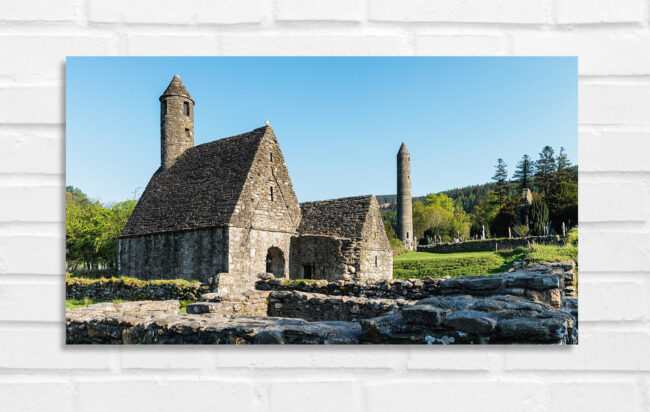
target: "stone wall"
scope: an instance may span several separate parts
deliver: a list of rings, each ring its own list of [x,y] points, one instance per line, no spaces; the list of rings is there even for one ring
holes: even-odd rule
[[[290,270],[292,279],[306,279],[305,266],[310,265],[312,273],[310,279],[323,279],[329,281],[334,281],[342,279],[353,279],[356,273],[360,271],[360,260],[361,252],[358,243],[349,239],[320,235],[303,235],[291,239],[291,255]]]
[[[526,297],[533,300],[557,306],[561,295],[568,296],[575,296],[575,264],[571,262],[540,264],[525,268],[519,268],[512,272],[488,276],[447,279],[428,278],[422,279],[399,280],[395,279],[372,282],[344,281],[329,282],[324,280],[313,282],[288,282],[283,279],[274,279],[268,276],[257,281],[256,286],[257,290],[298,291],[324,295],[369,298],[418,300],[433,296],[460,294],[479,296],[502,294]]]
[[[90,280],[86,279],[68,278],[66,281],[66,299],[75,299],[79,300],[87,298],[99,301],[108,301],[117,299],[128,300],[150,300],[159,301],[176,299],[181,300],[197,300],[201,294],[206,292],[207,288],[200,283],[196,282],[189,283],[169,282],[154,282],[127,280],[114,278],[108,279],[96,279]]]
[[[383,279],[392,279],[393,269],[393,256],[392,249],[388,240],[378,204],[375,197],[373,195],[371,202],[362,231],[360,262],[360,270],[353,279],[363,281],[375,281]]]
[[[355,321],[361,319],[375,317],[397,309],[409,302],[403,299],[374,299],[340,296],[332,296],[296,291],[272,291],[268,298],[268,316],[299,318],[311,321]]]
[[[564,244],[563,240],[558,236],[552,235],[547,236],[535,236],[523,238],[505,238],[495,239],[475,240],[456,243],[450,243],[431,245],[418,245],[417,251],[422,252],[432,252],[436,253],[459,252],[482,251],[490,251],[512,249],[518,247],[529,247],[531,243],[544,244]]]
[[[211,277],[220,272],[228,272],[228,231],[222,228],[129,237],[122,237],[118,239],[118,275],[146,279],[178,279],[195,280],[206,282]]]
[[[229,227],[229,241],[230,251],[228,265],[229,270],[227,272],[240,276],[241,281],[246,283],[252,291],[257,274],[267,272],[266,260],[268,252],[272,248],[279,250],[277,259],[281,260],[280,269],[276,269],[274,275],[277,277],[288,277],[289,267],[290,246],[292,233],[251,229],[244,229],[236,227]]]
[[[311,321],[295,318],[234,315],[223,316],[208,312],[200,314],[178,313],[179,301],[110,303],[93,305],[66,311],[66,343],[71,344],[387,344],[457,344],[524,343],[578,344],[577,305],[575,299],[567,299],[559,310],[518,297],[508,296],[470,297],[461,295],[432,297],[413,304],[407,304],[379,316],[352,321]]]

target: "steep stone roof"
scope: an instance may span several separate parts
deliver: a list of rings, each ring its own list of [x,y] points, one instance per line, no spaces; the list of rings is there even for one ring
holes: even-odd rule
[[[179,75],[175,74],[172,80],[165,91],[160,97],[159,100],[162,100],[163,97],[172,96],[182,96],[187,98],[193,101],[189,93],[183,83]]]
[[[166,170],[159,170],[154,174],[137,204],[121,235],[130,236],[222,226],[230,222],[255,156],[262,140],[267,133],[273,133],[269,125],[243,134],[203,144],[186,150],[172,166]]]
[[[365,221],[371,205],[373,195],[362,196],[301,203],[302,220],[298,228],[299,233],[305,235],[327,235],[358,240],[362,238],[362,233]]]
[[[398,154],[402,155],[403,154],[409,154],[408,150],[404,142],[403,142],[400,147]]]

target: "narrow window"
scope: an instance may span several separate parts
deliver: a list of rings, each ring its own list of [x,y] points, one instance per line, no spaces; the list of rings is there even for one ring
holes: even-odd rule
[[[408,240],[409,236],[409,232],[406,232],[406,237]]]
[[[273,153],[270,153],[270,162],[273,162],[274,161],[273,157]]]
[[[188,116],[190,115],[190,111],[189,104],[188,102],[184,102],[184,113],[187,117]]]
[[[378,267],[378,256],[375,256],[375,267]]]
[[[189,128],[185,128],[185,136],[188,137],[190,136],[190,130]]]
[[[272,185],[270,188],[270,200],[273,201],[274,201],[274,193]]]

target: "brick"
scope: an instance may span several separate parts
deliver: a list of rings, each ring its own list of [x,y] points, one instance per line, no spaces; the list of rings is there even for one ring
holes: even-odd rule
[[[0,76],[10,76],[15,79],[38,80],[56,80],[63,83],[64,78],[63,74],[66,60],[66,56],[72,55],[76,56],[87,55],[109,55],[115,53],[115,41],[112,36],[90,36],[76,34],[78,35],[24,35],[16,36],[10,35],[0,36],[0,50],[4,54],[12,56],[0,68]]]
[[[622,0],[614,2],[607,0],[573,0],[569,1],[561,0],[555,0],[554,4],[555,8],[555,21],[560,24],[606,23],[643,22],[646,17],[644,0]]]
[[[21,321],[30,322],[63,322],[64,318],[65,283],[62,277],[58,283],[38,284],[18,284],[0,283],[0,321],[8,321],[17,322]]]
[[[264,19],[265,9],[263,0],[224,0],[216,3],[208,0],[197,0],[192,2],[191,6],[171,0],[145,0],[134,3],[128,0],[118,0],[108,3],[102,0],[89,0],[89,19],[93,22],[141,23],[162,24],[183,24],[204,23],[225,24],[258,23]]]
[[[205,346],[185,346],[176,351],[171,352],[156,350],[150,350],[124,351],[120,352],[120,365],[122,369],[157,370],[184,370],[188,369],[197,370],[205,369],[213,365],[216,352],[206,344]]]
[[[648,288],[645,282],[620,280],[620,275],[611,275],[605,278],[582,271],[579,276],[579,301],[580,321],[632,321],[648,319]]]
[[[645,172],[650,171],[650,136],[650,132],[631,132],[595,131],[579,131],[580,163],[580,171],[591,172],[595,171],[602,172],[610,171],[621,172]]]
[[[309,411],[316,412],[343,411],[347,410],[354,411],[362,410],[362,398],[361,389],[358,383],[354,382],[314,382],[296,381],[292,382],[275,383],[270,385],[270,410],[274,412],[290,412],[292,411],[301,412],[305,411],[307,404]],[[291,402],[287,402],[287,394],[291,392]]]
[[[579,118],[580,124],[637,125],[650,125],[650,116],[647,115],[650,98],[650,85],[642,83],[637,84],[619,83],[615,84],[579,84]]]
[[[0,236],[0,277],[3,273],[16,274],[36,274],[63,275],[65,268],[65,239],[63,235],[55,237],[37,236]],[[38,259],[34,258],[36,251],[38,251]]]
[[[410,46],[406,37],[377,35],[358,36],[346,35],[325,36],[321,35],[277,35],[271,36],[265,35],[234,34],[221,36],[222,47],[221,52],[225,55],[378,55],[382,54],[399,55],[408,53]]]
[[[579,259],[581,270],[592,271],[647,271],[648,256],[650,256],[650,237],[647,233],[625,232],[610,232],[597,229],[585,224],[580,227]]]
[[[64,193],[61,187],[0,187],[0,222],[22,221],[31,222],[61,222],[65,220],[64,199]]]
[[[275,0],[275,19],[281,21],[320,21],[325,20],[348,21],[360,21],[364,18],[365,6],[365,1],[359,0],[334,0],[326,2],[315,0]]]
[[[388,368],[396,368],[405,363],[406,353],[395,353],[389,346],[366,346],[362,352],[355,347],[327,347],[320,351],[317,356],[310,350],[292,350],[290,356],[282,356],[289,350],[280,348],[270,354],[267,346],[250,347],[244,352],[240,351],[235,347],[225,347],[217,353],[216,364],[218,368],[253,368],[258,369],[275,368],[311,368],[328,369],[365,368],[369,369]]]
[[[47,0],[21,0],[19,1],[4,1],[0,2],[0,21],[69,21],[75,19],[74,4],[74,0],[65,0],[54,2]]]
[[[63,123],[65,118],[64,113],[64,91],[62,87],[36,86],[20,87],[0,89],[0,106],[2,109],[0,112],[0,123]]]
[[[443,370],[489,370],[497,366],[500,362],[500,355],[501,349],[496,347],[487,347],[477,351],[475,346],[467,345],[460,345],[458,346],[451,346],[444,351],[436,350],[426,346],[422,347],[414,346],[409,347],[407,368],[412,369]]]
[[[428,35],[417,35],[415,39],[415,46],[416,54],[422,55],[455,56],[463,56],[470,55],[474,56],[485,55],[502,55],[507,54],[507,40],[505,36],[497,35],[467,35],[463,34],[453,35],[447,35],[432,34]]]
[[[0,369],[40,369],[44,370],[55,369],[81,369],[86,370],[109,369],[111,365],[111,356],[112,348],[106,346],[102,351],[90,350],[85,350],[81,347],[65,347],[65,324],[61,322],[46,330],[26,329],[17,328],[0,329],[0,348],[19,347],[23,353],[29,354],[29,356],[16,356],[16,352],[8,351],[0,351]],[[64,309],[61,307],[51,311],[61,313]]]
[[[149,55],[153,56],[168,55],[180,56],[193,55],[213,55],[219,53],[219,46],[215,36],[208,36],[198,35],[194,36],[182,35],[130,35],[127,40],[127,46],[128,54],[133,55],[144,56]]]
[[[544,385],[538,382],[505,381],[501,380],[492,382],[476,381],[465,381],[459,378],[444,380],[429,380],[419,379],[415,381],[405,382],[401,379],[393,382],[378,384],[367,384],[366,395],[367,410],[380,412],[387,411],[408,410],[412,412],[427,412],[433,410],[451,410],[458,411],[491,410],[488,405],[497,406],[500,412],[530,410],[534,410],[545,403],[547,397],[544,391]]]
[[[650,73],[650,51],[647,45],[650,40],[650,35],[644,32],[616,31],[607,31],[603,32],[588,30],[571,32],[531,32],[513,33],[513,55],[579,56],[578,70],[581,75],[644,75]],[[626,64],[621,64],[622,60]]]
[[[487,2],[480,0],[471,0],[460,2],[452,2],[440,0],[369,0],[369,19],[381,21],[414,22],[448,22],[471,23],[515,23],[519,24],[528,23],[546,23],[549,19],[548,5],[545,1],[525,0],[502,0]]]
[[[218,380],[210,377],[191,376],[183,380],[179,379],[145,378],[134,380],[121,377],[115,380],[80,381],[77,385],[76,402],[79,410],[90,410],[98,412],[106,411],[129,410],[135,405],[146,405],[148,410],[190,410],[198,412],[205,411],[213,412],[216,408],[220,410],[260,410],[259,400],[252,385],[244,382]]]
[[[588,410],[613,411],[616,410],[623,411],[642,411],[646,410],[643,405],[641,395],[636,383],[631,381],[623,382],[594,382],[581,380],[577,382],[552,383],[548,388],[550,396],[549,399],[548,410],[554,411],[565,410],[569,411]]]
[[[27,173],[60,174],[64,172],[64,153],[63,130],[58,128],[42,129],[34,131],[30,128],[6,131],[0,128],[0,141],[3,145],[3,150],[0,151],[0,173]]]
[[[580,343],[574,347],[536,346],[532,352],[530,347],[520,346],[511,346],[504,353],[506,370],[519,370],[523,371],[542,370],[587,371],[647,371],[650,367],[650,357],[637,355],[646,352],[650,341],[650,334],[641,331],[609,330],[599,328],[597,324],[580,323]]]
[[[43,382],[33,378],[28,380],[24,379],[14,382],[0,382],[0,399],[2,399],[2,409],[6,411],[19,411],[23,412],[52,410],[68,412],[73,411],[72,395],[73,393],[72,384],[64,382]]]
[[[637,179],[627,179],[623,178],[613,179],[594,179],[587,176],[580,179],[579,195],[580,215],[580,222],[611,222],[615,221],[630,222],[643,222],[647,220],[646,210],[648,209],[647,195],[648,187]]]

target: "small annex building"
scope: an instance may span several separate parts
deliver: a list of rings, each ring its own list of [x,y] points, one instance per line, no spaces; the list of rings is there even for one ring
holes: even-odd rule
[[[392,278],[392,253],[384,228],[376,198],[372,195],[299,204],[277,138],[269,125],[238,135],[194,146],[194,102],[177,74],[161,97],[161,165],[151,178],[118,240],[118,275],[147,279],[163,279],[180,278],[205,282],[211,277],[224,272],[240,276],[242,283],[253,285],[259,273],[270,272],[277,277],[337,280],[342,279],[368,280]]]

